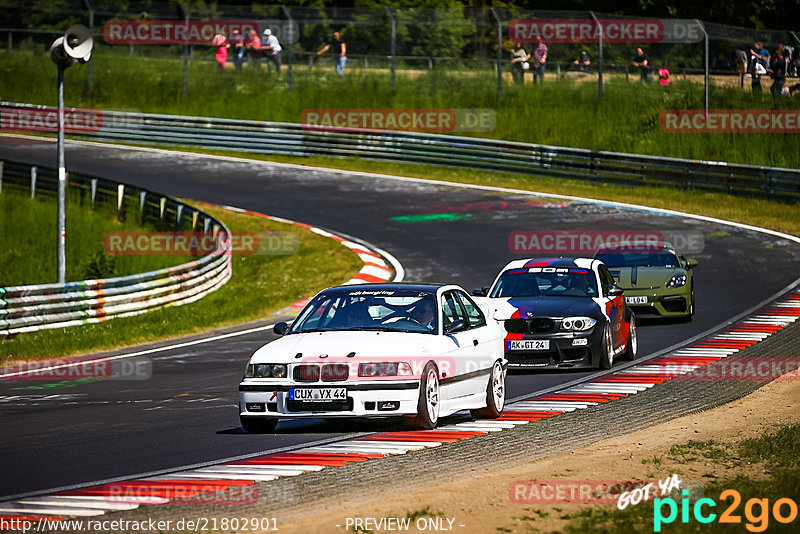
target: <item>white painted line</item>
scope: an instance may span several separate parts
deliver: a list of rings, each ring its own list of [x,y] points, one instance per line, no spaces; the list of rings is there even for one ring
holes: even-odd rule
[[[474,431],[490,433],[495,432],[500,432],[505,429],[498,427],[491,427],[483,426],[479,424],[475,423],[466,422],[464,423],[459,423],[454,425],[450,425],[440,428],[447,429],[453,431]]]
[[[292,464],[251,464],[229,463],[227,464],[219,464],[222,465],[240,468],[271,470],[279,471],[281,470],[292,471],[299,470],[312,472],[324,470],[326,466],[318,465]]]
[[[395,449],[396,450],[351,450],[326,446],[317,446],[297,450],[296,452],[300,452],[304,453],[309,452],[338,453],[369,454],[380,454],[384,456],[396,454],[404,454],[408,451]],[[342,461],[347,461],[347,459],[343,457]]]
[[[92,509],[123,511],[136,509],[140,506],[138,504],[122,502],[115,502],[110,498],[103,500],[75,498],[68,498],[56,496],[45,496],[41,497],[33,497],[14,501],[19,504],[26,505],[30,504],[35,505],[45,505],[61,507],[76,507]]]
[[[209,473],[202,473],[190,471],[173,474],[168,480],[239,480],[262,481],[269,481],[278,479],[280,476],[267,474],[252,474],[245,476],[233,476],[229,474]],[[163,479],[144,479],[150,481],[165,480]],[[224,487],[217,491],[225,491]],[[187,488],[189,491],[193,488]],[[186,498],[191,499],[191,497]]]
[[[588,407],[593,404],[583,403],[569,403],[571,404],[539,401],[521,401],[506,408],[513,411],[517,410],[522,411],[573,411],[579,409],[583,409]]]
[[[102,510],[74,507],[60,507],[56,506],[52,507],[32,505],[8,505],[11,503],[0,503],[0,514],[31,515],[63,515],[83,517],[89,517],[102,515],[106,512]]]
[[[361,444],[362,442],[350,441],[338,442],[323,446],[344,452],[375,451],[387,451],[400,450],[406,452],[413,450],[421,450],[426,447],[417,442],[412,445],[396,445],[391,442],[376,441],[371,443]]]
[[[185,473],[201,473],[230,474],[232,479],[237,479],[237,475],[248,475],[246,474],[261,475],[296,476],[308,472],[308,470],[302,470],[296,469],[292,470],[282,469],[263,469],[257,468],[253,469],[244,467],[238,468],[222,465],[224,466],[211,467],[198,469],[194,471],[188,471]],[[246,476],[242,476],[241,479],[246,479]]]
[[[360,439],[356,442],[367,444],[386,444],[400,448],[421,446],[421,448],[434,448],[442,445],[442,442],[424,441],[406,441],[370,440],[362,440]]]

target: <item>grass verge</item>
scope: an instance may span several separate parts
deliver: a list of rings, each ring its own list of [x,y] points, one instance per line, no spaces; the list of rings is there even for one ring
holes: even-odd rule
[[[29,194],[21,194],[6,186],[0,197],[0,264],[0,287],[35,284],[53,283],[57,282],[57,260],[55,251],[57,247],[57,205],[54,198],[44,198],[40,195],[32,199]],[[66,246],[66,280],[71,281],[99,278],[109,278],[146,272],[184,263],[193,260],[188,256],[125,255],[108,255],[104,249],[104,235],[110,232],[128,232],[153,230],[149,226],[130,220],[119,222],[114,206],[98,203],[95,209],[77,193],[69,191],[66,200],[67,239]]]
[[[202,209],[226,223],[232,232],[251,232],[274,231],[295,234],[299,245],[296,253],[289,255],[233,255],[233,277],[223,287],[200,300],[189,305],[164,308],[133,317],[113,319],[102,323],[78,327],[48,330],[22,335],[0,341],[0,356],[4,363],[13,363],[14,359],[41,359],[111,349],[185,335],[259,319],[294,302],[314,294],[325,287],[344,282],[359,270],[362,264],[355,253],[333,240],[318,235],[299,227],[205,205],[197,205]]]
[[[278,80],[262,67],[219,71],[211,61],[193,61],[189,64],[187,93],[183,95],[183,64],[179,58],[132,56],[100,46],[93,55],[93,89],[87,89],[88,68],[69,69],[66,78],[66,105],[70,107],[135,110],[146,112],[299,123],[304,109],[375,108],[405,108],[490,109],[496,113],[496,125],[491,132],[468,132],[463,134],[552,145],[794,168],[800,166],[796,133],[764,133],[763,137],[748,133],[667,133],[661,129],[660,112],[673,109],[702,109],[704,104],[703,85],[677,78],[667,87],[612,78],[606,85],[602,102],[598,100],[596,82],[549,76],[545,84],[504,85],[502,99],[497,99],[496,80],[490,71],[462,73],[436,70],[397,74],[396,90],[390,87],[387,73],[350,69],[343,80],[325,68],[310,72],[298,64],[294,70],[293,91],[287,92],[285,76]],[[5,100],[55,106],[56,71],[45,51],[0,53],[0,92]],[[773,100],[768,91],[761,95],[741,91],[738,87],[710,87],[711,109],[741,109],[800,108],[798,97]],[[197,54],[210,53],[211,47]]]
[[[713,441],[692,441],[673,447],[667,452],[667,456],[689,466],[703,464],[703,470],[711,470],[702,476],[715,479],[714,468],[750,464],[748,470],[753,473],[764,473],[766,477],[740,475],[726,480],[717,480],[704,486],[703,497],[714,501],[717,505],[704,504],[702,515],[717,514],[712,522],[705,524],[697,520],[694,504],[683,504],[676,498],[677,516],[669,523],[664,524],[656,531],[654,501],[619,510],[615,507],[585,508],[575,515],[565,529],[565,533],[604,532],[633,533],[658,531],[679,533],[708,531],[719,532],[797,532],[797,504],[800,498],[800,425],[787,425],[773,431],[763,433],[760,437],[731,444],[718,443]],[[774,506],[780,499],[789,499],[795,503],[793,507],[784,501],[779,511],[782,517],[789,518],[794,508],[794,519],[788,523],[777,521]],[[727,509],[731,510],[731,517],[737,522],[721,523],[721,514]],[[725,490],[735,490],[741,497],[740,502],[735,501],[735,496]],[[661,516],[668,516],[668,506],[663,506]],[[689,508],[684,521],[682,506]]]

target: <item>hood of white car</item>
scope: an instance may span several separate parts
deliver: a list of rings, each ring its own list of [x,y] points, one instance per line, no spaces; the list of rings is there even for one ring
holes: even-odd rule
[[[339,360],[354,352],[357,359],[367,359],[371,357],[402,356],[409,357],[431,355],[431,345],[440,341],[438,336],[432,334],[378,331],[333,331],[290,334],[273,341],[257,350],[250,359],[250,363],[279,363],[308,362],[312,360],[323,362],[325,358]],[[328,355],[321,359],[321,355]],[[301,358],[296,356],[302,354]]]

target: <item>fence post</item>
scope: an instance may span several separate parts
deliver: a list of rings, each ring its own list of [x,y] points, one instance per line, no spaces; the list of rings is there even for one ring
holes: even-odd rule
[[[497,69],[496,67],[497,75],[497,95],[499,100],[502,96],[502,22],[494,8],[490,8],[490,10],[497,23]]]
[[[31,198],[35,198],[37,183],[37,166],[32,166],[30,170],[30,176]]]
[[[593,11],[589,11],[592,17],[598,26],[599,45],[598,64],[598,99],[602,101],[603,95],[603,29],[602,25],[596,16]],[[627,71],[626,73],[626,80],[627,78]]]
[[[708,118],[709,108],[709,36],[703,24],[699,19],[695,19],[696,22],[704,35],[704,115]]]
[[[293,19],[288,9],[285,5],[281,5],[282,9],[286,15],[289,21],[288,54],[288,73],[287,88],[290,93],[293,87],[293,46],[294,42],[293,27]]]
[[[395,62],[396,48],[396,21],[390,10],[388,6],[384,6],[387,14],[390,19],[391,25],[391,87],[394,91],[396,85],[395,78],[396,75],[395,70],[396,66]]]
[[[183,81],[182,94],[185,95],[188,87],[188,71],[189,49],[188,39],[189,29],[189,13],[183,2],[178,2],[178,5],[184,15],[185,27],[184,37],[183,74]]]
[[[91,5],[88,0],[84,0],[84,4],[85,4],[89,12],[89,26],[90,34],[94,34],[94,11]],[[93,86],[93,57],[90,57],[88,64],[88,84],[90,91]]]

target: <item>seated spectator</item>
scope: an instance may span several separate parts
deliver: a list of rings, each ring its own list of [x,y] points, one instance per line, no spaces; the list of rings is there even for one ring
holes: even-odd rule
[[[585,50],[580,52],[580,57],[573,62],[573,67],[575,71],[582,72],[589,72],[590,60]]]

